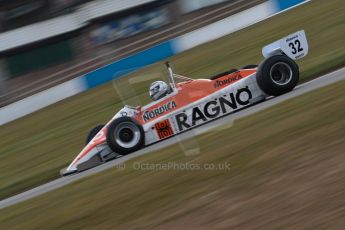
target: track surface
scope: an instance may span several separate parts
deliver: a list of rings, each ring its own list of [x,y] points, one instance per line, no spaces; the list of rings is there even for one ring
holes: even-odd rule
[[[13,205],[48,192],[64,186],[82,178],[92,175],[120,164],[130,159],[146,154],[150,152],[170,145],[178,142],[178,140],[184,140],[208,131],[213,128],[229,123],[235,120],[252,114],[270,107],[281,102],[311,91],[345,79],[345,68],[343,68],[298,86],[291,92],[287,94],[267,100],[263,102],[233,114],[219,119],[202,126],[186,132],[177,136],[150,146],[146,148],[131,154],[106,163],[102,165],[77,174],[64,177],[55,180],[19,194],[0,201],[0,209]]]

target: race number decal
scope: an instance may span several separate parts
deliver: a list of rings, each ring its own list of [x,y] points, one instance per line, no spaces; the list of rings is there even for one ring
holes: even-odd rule
[[[291,49],[292,49],[292,54],[296,54],[302,52],[303,50],[302,46],[301,48],[301,44],[300,40],[297,39],[293,42],[291,42],[288,44]]]
[[[289,57],[294,60],[296,60],[305,57],[308,53],[308,45],[305,33],[303,30],[292,34],[280,40],[279,39],[280,46],[284,53]]]
[[[167,118],[166,120],[164,120],[155,124],[155,128],[156,128],[159,139],[167,138],[168,137],[173,135],[174,133],[171,126],[170,122]]]

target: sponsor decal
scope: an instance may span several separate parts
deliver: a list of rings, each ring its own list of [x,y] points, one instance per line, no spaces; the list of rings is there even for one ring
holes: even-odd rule
[[[288,42],[297,38],[298,38],[298,35],[294,35],[293,37],[287,38],[286,37],[286,42]]]
[[[213,119],[225,114],[231,112],[235,110],[239,107],[244,106],[249,104],[252,97],[252,94],[248,86],[237,90],[237,92],[232,92],[210,101],[209,101],[200,107],[195,107],[191,108],[192,111],[187,112],[185,111],[175,115],[175,117],[179,131],[182,131],[190,128],[194,126]],[[189,119],[187,114],[191,114],[191,119]]]
[[[175,101],[170,101],[165,104],[157,108],[152,110],[148,110],[144,112],[142,117],[143,117],[144,122],[146,122],[150,120],[155,118],[160,115],[175,108],[177,106]]]
[[[167,118],[166,120],[161,121],[155,124],[155,128],[156,128],[159,139],[167,138],[168,137],[173,135],[174,133],[171,126],[170,122]]]
[[[233,75],[225,79],[221,80],[216,80],[216,82],[214,84],[214,88],[217,88],[222,86],[227,85],[231,83],[235,82],[243,78],[242,77],[240,74],[235,74],[237,75]]]

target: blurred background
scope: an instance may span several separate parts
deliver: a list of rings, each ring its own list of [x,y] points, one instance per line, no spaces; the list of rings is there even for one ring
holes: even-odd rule
[[[124,104],[143,105],[149,101],[148,85],[166,74],[163,63],[169,58],[177,73],[194,78],[204,78],[231,69],[262,62],[261,47],[299,30],[305,30],[309,45],[309,56],[297,62],[300,68],[300,84],[345,66],[345,4],[343,0],[84,0],[0,0],[0,229],[86,229],[92,227],[100,229],[281,229],[343,229],[345,208],[344,190],[345,108],[344,81],[302,95],[254,114],[179,143],[127,161],[123,170],[113,167],[32,199],[1,209],[1,202],[7,198],[53,181],[67,181],[72,177],[60,178],[59,170],[69,165],[85,144],[86,137],[91,128],[108,121]],[[137,162],[231,164],[231,170],[167,171],[154,171],[136,170],[131,166]],[[182,154],[188,146],[197,147],[198,154],[192,155]]]
[[[191,0],[187,1],[179,0],[133,0],[127,1],[99,0],[0,0],[0,106],[6,105],[91,71],[97,68],[134,53],[148,48],[161,42],[196,29],[263,2],[263,0]]]

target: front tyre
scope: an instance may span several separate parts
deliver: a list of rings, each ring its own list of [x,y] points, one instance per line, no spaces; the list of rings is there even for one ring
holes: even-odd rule
[[[140,149],[144,144],[144,132],[142,126],[136,121],[129,117],[120,117],[111,122],[111,123],[108,127],[106,138],[107,139],[107,143],[111,149],[115,152],[119,154],[124,155],[128,154]]]
[[[101,131],[104,126],[105,125],[97,125],[97,126],[90,130],[87,136],[86,141],[86,146],[99,132],[100,131]]]
[[[299,69],[297,64],[293,60],[288,57],[284,55],[276,55],[271,57],[270,57],[265,60],[259,65],[256,76],[257,82],[260,88],[267,94],[273,96],[277,96],[289,92],[294,89],[298,82],[299,78]]]

